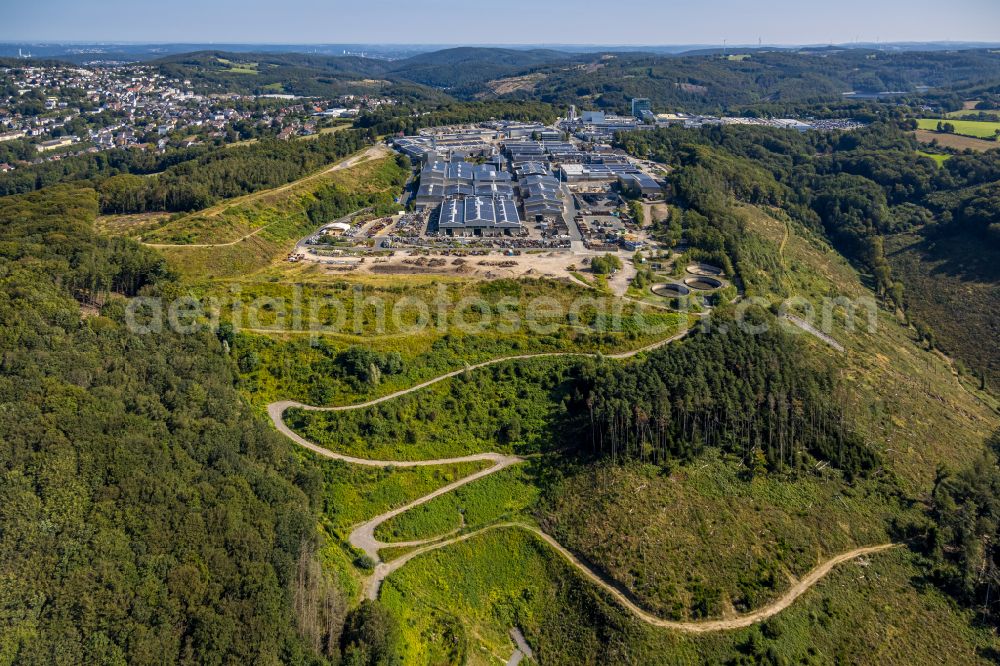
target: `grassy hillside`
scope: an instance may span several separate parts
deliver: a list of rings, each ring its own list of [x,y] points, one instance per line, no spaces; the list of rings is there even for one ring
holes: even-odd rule
[[[385,151],[372,148],[338,164],[327,166],[316,173],[283,186],[227,200],[206,209],[172,219],[166,224],[144,234],[142,240],[147,243],[184,245],[219,244],[236,241],[251,233],[280,224],[286,220],[299,220],[308,201],[303,198],[314,194],[321,187],[332,184],[338,185],[348,192],[362,191],[372,173],[371,169],[389,165]],[[290,214],[285,210],[289,204],[301,208]],[[366,166],[369,168],[353,170],[352,166]],[[369,163],[381,157],[374,165]]]
[[[933,332],[936,344],[945,352],[961,360],[970,382],[975,382],[984,375],[989,388],[995,392],[1000,391],[1000,347],[982,342],[995,337],[1000,318],[1000,254],[989,245],[965,236],[951,236],[928,240],[916,234],[891,236],[887,241],[887,255],[894,270],[907,285],[906,298],[908,309],[916,319],[929,324]]]
[[[818,356],[830,356],[855,393],[847,399],[852,420],[884,458],[885,470],[870,479],[846,484],[837,471],[823,466],[795,477],[772,474],[746,481],[740,460],[712,453],[668,469],[639,465],[542,463],[531,482],[543,490],[537,501],[517,490],[524,482],[497,478],[492,484],[474,483],[463,497],[440,498],[410,516],[401,516],[381,528],[383,536],[397,538],[443,534],[462,526],[458,511],[481,506],[485,497],[506,508],[488,513],[490,520],[517,518],[533,521],[631,591],[646,606],[666,617],[691,618],[723,615],[767,603],[821,559],[854,546],[890,540],[894,523],[916,514],[910,500],[925,496],[938,464],[961,465],[975,457],[998,418],[981,396],[963,387],[942,357],[919,348],[911,331],[883,312],[874,331],[846,329],[841,319],[831,334],[848,349],[845,355],[802,333],[802,342]],[[946,648],[958,663],[984,663],[997,647],[989,634],[972,628],[969,615],[957,611],[934,588],[914,588],[909,580],[918,572],[916,556],[903,551],[844,566],[789,609],[760,628],[695,638],[642,626],[587,585],[532,536],[504,528],[420,557],[388,579],[381,600],[401,618],[409,660],[429,664],[446,657],[480,664],[513,650],[505,629],[520,626],[544,663],[584,663],[618,659],[633,663],[657,663],[663,654],[687,661],[725,661],[744,655],[873,663],[917,660]],[[781,270],[757,284],[778,284],[781,294],[871,296],[854,270],[819,237],[758,208],[741,208],[751,232],[778,254],[771,263]],[[398,442],[401,435],[391,426],[413,421],[405,402],[378,415],[358,413],[363,423],[385,423],[377,436]],[[427,408],[449,423],[469,408],[430,399]],[[329,430],[330,441],[350,442],[353,416]],[[469,393],[443,387],[433,393],[460,399]],[[483,425],[484,417],[473,417],[471,433]],[[498,413],[489,413],[485,420],[499,424]],[[535,432],[527,418],[524,438]],[[940,438],[942,423],[950,435]]]
[[[578,578],[563,560],[523,530],[497,530],[415,559],[388,579],[382,593],[383,603],[401,618],[405,664],[451,663],[492,664],[506,659],[515,648],[507,633],[514,625],[523,631],[540,664],[782,663],[850,663],[855,664],[922,663],[944,654],[951,664],[987,664],[995,657],[998,644],[989,631],[975,628],[971,613],[957,612],[951,603],[932,587],[913,587],[912,579],[920,575],[912,555],[901,549],[839,568],[780,615],[757,627],[701,636],[656,630],[640,623]]]
[[[174,219],[142,235],[143,242],[157,247],[166,257],[171,267],[186,278],[194,280],[244,275],[265,266],[288,253],[298,240],[326,222],[359,209],[370,207],[388,211],[406,179],[407,171],[392,157],[386,157],[377,149],[370,149],[337,169],[324,171],[282,187],[226,201],[211,208]],[[321,207],[330,211],[319,218],[313,211]]]
[[[445,280],[423,276],[376,276],[371,278],[314,275],[311,284],[293,278],[304,274],[296,269],[283,279],[283,267],[255,274],[249,281],[221,282],[205,292],[207,296],[229,297],[238,289],[240,298],[248,302],[261,297],[276,296],[291,299],[294,287],[301,293],[306,309],[309,297],[328,298],[343,305],[343,327],[336,307],[318,308],[320,322],[341,332],[311,334],[307,327],[298,333],[264,333],[257,329],[240,331],[232,341],[235,356],[248,359],[243,368],[244,391],[254,402],[293,398],[316,404],[345,403],[386,394],[471,364],[503,356],[560,351],[624,351],[652,343],[690,324],[676,313],[650,308],[641,311],[644,321],[654,326],[649,330],[637,325],[632,313],[642,309],[631,303],[623,307],[620,326],[609,315],[602,324],[585,301],[572,321],[566,313],[574,300],[591,297],[590,291],[572,283],[535,279],[483,281]],[[391,372],[380,372],[377,378],[343,368],[336,358],[353,347],[364,347],[384,357],[397,356],[401,364]],[[401,310],[395,321],[391,314],[396,305],[409,296],[434,305],[427,325],[414,328],[419,314],[414,307]],[[564,309],[554,318],[528,307],[537,298],[551,298]],[[376,307],[364,305],[366,298],[386,303],[385,327],[380,327]],[[500,316],[503,302],[518,316],[519,324],[511,327],[509,315]],[[471,443],[454,441],[461,435],[452,429],[444,434],[459,449]],[[259,322],[268,326],[274,317],[263,311]],[[454,325],[459,315],[472,325],[464,328]],[[398,409],[410,409],[411,401],[403,399]],[[375,439],[371,446],[395,445]],[[480,308],[490,308],[489,318],[482,317]],[[423,436],[433,438],[437,431],[429,428]],[[351,439],[337,443],[351,447]]]
[[[1000,123],[985,121],[951,119],[943,121],[939,119],[929,118],[922,118],[917,120],[918,129],[935,131],[940,123],[948,123],[952,125],[956,134],[978,138],[989,139],[995,138],[1000,130]]]
[[[642,605],[661,617],[680,620],[713,617],[755,609],[772,600],[823,559],[855,547],[888,541],[888,522],[904,510],[889,488],[869,481],[846,485],[838,472],[791,476],[769,475],[749,482],[742,476],[740,460],[712,452],[667,472],[655,466],[632,465],[564,466],[558,480],[547,487],[537,516],[541,526],[574,552],[580,553],[631,591]]]
[[[993,398],[960,381],[950,364],[938,354],[922,349],[913,330],[899,322],[892,314],[879,309],[875,328],[869,332],[862,309],[853,331],[847,326],[843,308],[835,308],[831,335],[848,349],[842,356],[817,339],[802,332],[795,333],[822,353],[831,355],[840,366],[843,378],[852,387],[847,399],[853,406],[850,416],[855,424],[884,456],[891,469],[908,490],[926,493],[937,465],[946,462],[958,467],[976,457],[987,437],[1000,421]],[[782,247],[781,258],[788,293],[803,296],[817,308],[817,322],[820,322],[822,297],[875,298],[862,283],[870,278],[860,274],[822,238],[792,223],[780,220],[762,210],[746,207],[749,230]]]

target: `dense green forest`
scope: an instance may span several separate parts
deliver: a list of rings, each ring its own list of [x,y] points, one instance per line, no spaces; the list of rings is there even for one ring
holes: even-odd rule
[[[929,524],[919,526],[914,532],[923,538],[918,540],[931,564],[930,579],[962,601],[974,607],[993,624],[1000,624],[1000,612],[997,607],[996,594],[1000,586],[1000,464],[997,457],[1000,452],[1000,430],[991,437],[981,458],[968,468],[951,471],[942,468],[936,478],[928,509]]]
[[[386,70],[391,61],[353,56],[331,56],[291,53],[232,53],[220,51],[203,51],[171,56],[153,62],[164,76],[190,80],[197,91],[204,92],[232,92],[248,94],[271,94],[275,93],[328,98],[344,95],[380,95],[389,96],[406,103],[425,101],[445,101],[448,96],[433,89],[404,78],[389,75]]]
[[[614,54],[588,67],[553,66],[540,71],[545,77],[529,92],[520,92],[513,95],[530,97],[553,103],[571,103],[584,97],[599,108],[625,110],[631,97],[648,97],[656,108],[696,111],[738,110],[762,104],[788,105],[837,101],[846,92],[877,93],[903,90],[911,100],[918,98],[917,85],[945,89],[934,94],[939,102],[959,109],[961,99],[950,91],[973,87],[995,81],[1000,67],[1000,56],[989,51],[897,53],[871,51],[864,49],[823,49],[791,51],[746,49],[733,59],[718,55],[653,56],[648,54]]]
[[[409,103],[445,101],[449,97],[466,100],[496,97],[544,102],[561,106],[588,103],[602,109],[626,111],[631,97],[649,97],[656,108],[697,111],[789,109],[808,104],[843,103],[843,92],[877,93],[902,90],[906,101],[929,99],[950,109],[961,108],[961,91],[982,95],[987,104],[1000,69],[1000,56],[988,50],[904,52],[825,48],[797,50],[746,49],[733,58],[718,54],[570,53],[553,50],[460,47],[422,54],[395,61],[321,55],[207,52],[171,56],[155,63],[165,75],[193,80],[203,89],[253,93],[282,92],[302,95],[385,94]],[[499,78],[532,75],[533,84],[499,96],[490,85]]]
[[[0,196],[26,193],[59,183],[83,180],[98,180],[121,173],[144,175],[158,173],[174,165],[202,157],[213,151],[214,147],[206,145],[197,146],[160,153],[137,148],[112,150],[65,158],[22,167],[8,173],[0,174]],[[8,149],[19,143],[24,145],[23,153],[8,155],[8,160],[27,159],[37,154],[33,146],[25,142],[15,142],[4,144]]]
[[[294,141],[264,140],[251,144],[230,147],[224,150],[188,149],[159,154],[150,151],[130,150],[113,151],[20,169],[0,177],[0,192],[7,194],[26,192],[55,183],[87,179],[94,181],[100,194],[100,208],[103,213],[138,213],[150,211],[190,211],[205,208],[220,200],[279,186],[295,180],[371,144],[367,132],[350,130],[320,136],[311,141]]]
[[[278,435],[245,405],[234,389],[235,366],[219,338],[211,331],[195,335],[138,335],[128,331],[123,297],[153,289],[165,279],[162,259],[151,251],[123,241],[95,238],[90,225],[99,208],[94,190],[63,186],[0,201],[0,322],[3,370],[0,374],[0,515],[0,558],[4,563],[0,625],[0,662],[9,663],[186,663],[313,662],[320,653],[336,654],[339,627],[332,638],[315,627],[298,632],[292,597],[321,590],[310,597],[336,615],[345,606],[336,589],[322,587],[323,577],[303,577],[310,564],[302,555],[316,539],[311,507],[321,483],[315,471],[301,465]],[[74,296],[103,306],[82,310]],[[293,583],[309,580],[310,590],[296,590]]]
[[[720,315],[708,331],[668,350],[657,350],[638,363],[626,365],[604,364],[585,366],[576,389],[576,408],[587,415],[588,433],[575,441],[590,441],[589,449],[612,460],[629,459],[666,465],[701,454],[707,446],[739,455],[751,476],[770,470],[782,471],[814,466],[810,458],[830,461],[850,476],[871,473],[878,465],[878,458],[846,424],[837,397],[839,390],[831,368],[815,367],[789,337],[772,325],[763,333],[753,332]]]
[[[412,134],[423,127],[479,122],[495,119],[501,119],[552,123],[558,115],[558,109],[546,103],[531,101],[492,101],[483,102],[451,103],[431,106],[427,106],[425,111],[417,113],[410,109],[393,107],[380,109],[360,115],[356,123],[357,127],[368,129],[376,134]]]

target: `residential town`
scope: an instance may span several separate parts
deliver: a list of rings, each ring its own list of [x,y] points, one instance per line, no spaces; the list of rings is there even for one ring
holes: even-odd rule
[[[280,139],[311,135],[357,115],[360,111],[395,102],[391,99],[352,95],[334,99],[303,98],[278,94],[244,95],[229,93],[200,94],[194,91],[191,81],[168,78],[152,66],[136,65],[94,68],[34,65],[0,68],[0,145],[8,149],[0,153],[0,173],[25,165],[118,148],[140,147],[159,151],[205,143],[229,143],[272,135]]]

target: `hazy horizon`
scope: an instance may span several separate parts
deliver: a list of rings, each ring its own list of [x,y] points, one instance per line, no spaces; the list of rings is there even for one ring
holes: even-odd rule
[[[766,5],[750,7],[736,0],[719,0],[708,8],[684,2],[637,0],[615,11],[587,2],[508,0],[498,13],[496,5],[481,5],[453,0],[428,0],[417,5],[396,0],[372,0],[362,5],[338,6],[318,0],[304,0],[278,5],[260,0],[222,0],[210,3],[179,0],[151,15],[149,7],[131,0],[100,0],[86,4],[64,0],[40,0],[9,6],[0,33],[0,41],[10,43],[223,44],[445,46],[478,45],[515,46],[694,46],[792,46],[833,44],[931,42],[1000,42],[1000,4],[990,0],[957,0],[944,7],[929,0],[886,0],[878,4],[863,0],[828,2],[774,0]]]

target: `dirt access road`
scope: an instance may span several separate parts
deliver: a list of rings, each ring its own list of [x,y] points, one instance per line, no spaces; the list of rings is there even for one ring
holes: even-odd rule
[[[362,162],[380,158],[389,154],[389,149],[381,145],[376,145],[353,155],[325,169],[278,187],[264,190],[228,200],[202,211],[197,211],[191,214],[209,217],[216,217],[229,208],[253,201],[262,197],[275,195],[333,172],[353,167]],[[265,225],[231,241],[220,243],[184,244],[142,243],[148,247],[155,248],[199,248],[231,246],[247,240],[265,229],[271,225]]]
[[[393,461],[364,459],[335,452],[307,440],[290,429],[284,422],[283,413],[292,407],[316,411],[344,411],[362,409],[409,394],[469,370],[518,359],[561,356],[595,356],[591,354],[567,352],[532,354],[498,358],[444,374],[415,386],[375,399],[351,405],[328,407],[315,407],[292,401],[280,401],[269,404],[267,411],[276,428],[294,442],[321,456],[359,465],[408,467],[451,464],[463,462],[490,461],[493,465],[436,490],[405,505],[379,515],[351,530],[349,542],[369,555],[377,564],[364,586],[367,598],[377,598],[382,583],[389,575],[420,555],[464,541],[491,530],[502,529],[524,529],[546,543],[585,577],[604,590],[639,619],[653,626],[689,633],[701,633],[742,628],[764,620],[782,611],[825,576],[836,566],[861,556],[882,552],[897,545],[890,543],[858,548],[834,556],[819,564],[776,600],[757,610],[730,618],[696,621],[673,621],[660,618],[644,610],[623,586],[591,568],[552,537],[534,526],[515,522],[499,523],[452,537],[447,535],[422,541],[382,543],[373,536],[378,525],[415,507],[471,482],[523,461],[521,457],[496,453],[483,453],[442,459]],[[688,334],[686,330],[668,338],[639,349],[606,356],[610,358],[625,359],[670,343]],[[378,550],[386,546],[417,546],[417,548],[388,563],[380,561]]]

